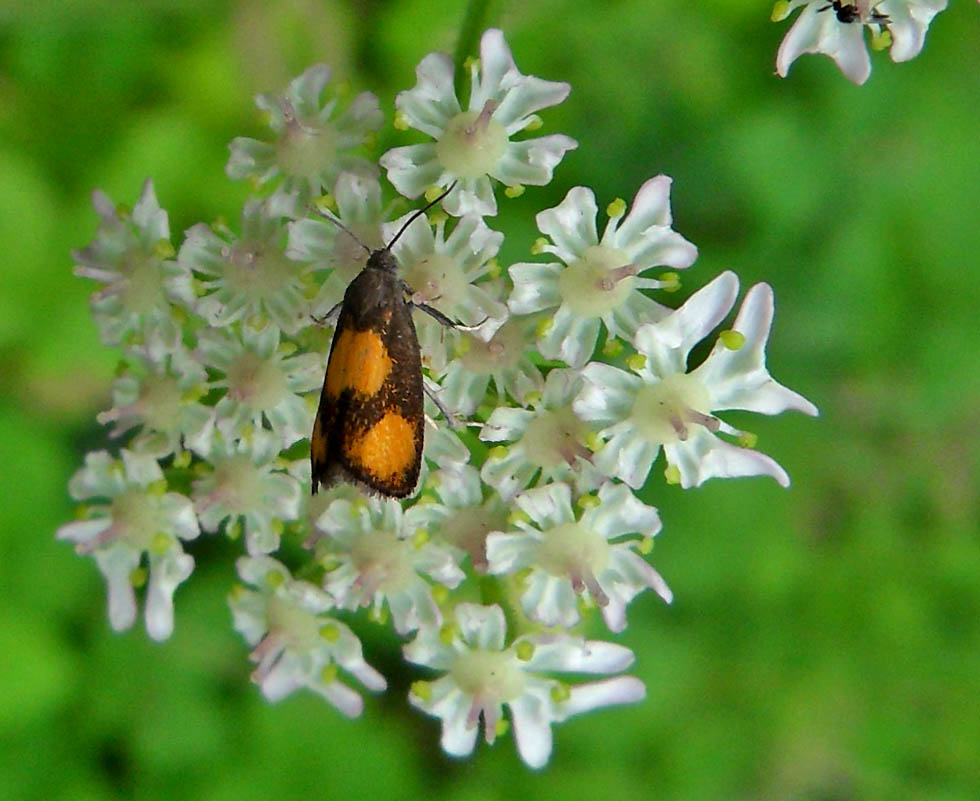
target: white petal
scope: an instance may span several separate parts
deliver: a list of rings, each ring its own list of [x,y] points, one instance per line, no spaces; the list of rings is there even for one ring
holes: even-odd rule
[[[536,215],[537,224],[540,232],[551,239],[557,249],[557,255],[567,264],[580,257],[587,248],[598,243],[598,237],[596,227],[596,218],[598,211],[594,193],[586,187],[573,187],[558,206],[542,211]]]
[[[927,29],[933,17],[948,6],[946,0],[909,0],[905,3],[888,0],[880,5],[879,10],[889,16],[890,20],[887,27],[893,37],[893,43],[890,49],[890,55],[893,61],[900,62],[913,58],[921,51]]]
[[[153,640],[161,641],[167,639],[172,632],[174,615],[173,596],[177,586],[191,575],[194,565],[194,559],[189,554],[169,554],[158,560],[151,560],[150,574],[145,603],[145,619],[147,632]]]
[[[643,503],[625,485],[608,482],[600,488],[599,494],[600,506],[585,511],[580,522],[608,540],[629,533],[639,533],[645,536],[653,536],[661,527],[659,515],[656,509]]]
[[[543,264],[535,263],[519,263],[511,266],[509,272],[514,285],[513,290],[507,302],[510,311],[515,314],[529,314],[558,305],[561,301],[557,279],[563,265],[556,263]]]
[[[509,143],[502,157],[489,174],[506,185],[545,185],[551,181],[554,167],[561,161],[565,153],[578,147],[578,141],[560,133],[527,140],[513,141]]]
[[[581,372],[585,383],[582,390],[573,403],[573,409],[578,416],[585,421],[593,421],[607,424],[624,418],[630,414],[636,394],[643,382],[638,377],[623,370],[601,362],[591,362]]]
[[[732,329],[744,335],[746,341],[736,350],[730,350],[719,341],[707,359],[692,374],[711,392],[712,410],[740,409],[773,415],[791,408],[813,416],[818,413],[816,407],[802,396],[774,381],[765,367],[765,349],[772,323],[774,307],[772,289],[766,284],[756,284],[747,293]]]
[[[683,489],[698,486],[711,477],[727,478],[743,476],[770,475],[783,487],[788,487],[790,482],[788,473],[770,457],[751,449],[738,447],[702,430],[683,443],[675,443],[664,446],[668,461],[679,469]]]
[[[731,309],[738,293],[738,278],[732,271],[722,273],[687,299],[684,304],[661,321],[640,326],[635,339],[636,348],[648,357],[647,370],[655,376],[664,378],[679,372],[686,372],[686,361],[690,350],[721,322]]]
[[[532,635],[527,638],[534,646],[534,653],[527,663],[527,669],[537,672],[610,673],[622,671],[631,665],[635,660],[633,652],[628,648],[617,644],[600,641],[585,641],[581,638],[564,635],[553,637],[546,635]]]
[[[541,768],[548,762],[552,749],[552,734],[550,726],[551,719],[547,709],[540,699],[529,693],[509,702],[517,749],[522,759],[531,768]]]
[[[452,59],[444,53],[430,53],[416,67],[417,85],[410,90],[401,92],[396,96],[396,106],[405,117],[409,125],[437,139],[443,134],[450,119],[461,111],[455,92],[453,83],[454,71]]]
[[[379,164],[386,169],[388,179],[401,194],[413,199],[418,197],[429,187],[437,183],[444,170],[436,157],[436,148],[433,142],[395,148],[386,152],[379,160]]]
[[[496,407],[481,430],[480,435],[480,440],[493,442],[506,441],[513,441],[521,438],[526,430],[530,421],[535,417],[535,413],[531,410],[509,407]]]
[[[567,523],[574,522],[574,513],[571,506],[571,488],[566,483],[555,483],[526,491],[517,497],[516,504],[543,530]]]
[[[338,681],[334,680],[326,684],[316,682],[311,684],[311,687],[325,697],[339,711],[347,717],[352,718],[358,717],[362,713],[364,704],[363,699],[357,692]]]
[[[570,697],[562,706],[563,717],[604,706],[632,703],[642,700],[646,694],[644,685],[639,679],[629,676],[623,676],[595,682],[578,685],[571,688]]]
[[[506,630],[506,624],[503,612],[498,605],[486,606],[469,603],[461,603],[456,605],[454,614],[463,640],[470,648],[497,651],[504,649]]]
[[[495,532],[488,535],[486,539],[486,551],[488,566],[488,573],[493,574],[510,574],[529,566],[533,563],[538,541],[533,537],[523,534],[515,534],[499,532]]]

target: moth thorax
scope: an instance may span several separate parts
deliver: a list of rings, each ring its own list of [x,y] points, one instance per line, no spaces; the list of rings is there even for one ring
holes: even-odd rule
[[[392,273],[396,273],[398,269],[397,261],[391,252],[386,249],[373,250],[366,263],[366,268],[381,270]]]

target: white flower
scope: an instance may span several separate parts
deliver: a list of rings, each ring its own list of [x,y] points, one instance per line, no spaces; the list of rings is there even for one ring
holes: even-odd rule
[[[441,502],[433,502],[426,492],[405,514],[406,526],[423,529],[453,550],[460,560],[464,554],[469,556],[476,572],[485,572],[487,567],[486,539],[489,532],[502,529],[508,522],[509,506],[494,492],[484,501],[480,472],[471,465],[463,464],[435,472],[427,483],[427,488],[436,494]]]
[[[127,370],[115,379],[113,386],[113,407],[97,416],[101,424],[115,423],[110,436],[116,438],[137,427],[141,429],[130,445],[130,449],[153,455],[159,459],[178,452],[183,445],[201,456],[206,456],[209,450],[214,427],[214,410],[198,400],[207,392],[206,373],[203,367],[181,343],[157,362],[144,353],[130,351],[126,356]]]
[[[545,185],[551,180],[552,172],[567,150],[577,148],[577,141],[560,134],[514,141],[514,135],[541,125],[535,111],[563,102],[571,89],[567,83],[551,82],[519,73],[500,30],[489,29],[481,37],[479,62],[474,61],[470,67],[472,85],[467,112],[462,110],[455,93],[453,62],[447,54],[433,53],[425,57],[416,70],[418,82],[415,88],[397,94],[396,105],[402,122],[435,138],[435,142],[391,149],[380,160],[392,184],[406,197],[416,198],[432,186],[446,187],[455,181],[456,185],[442,203],[449,215],[495,215],[498,210],[490,178],[507,185],[512,193],[524,185]]]
[[[545,358],[561,359],[573,367],[581,367],[592,356],[603,322],[610,335],[631,339],[639,325],[662,317],[668,310],[639,290],[676,286],[676,277],[663,281],[638,275],[658,265],[684,270],[696,260],[697,248],[672,229],[669,196],[671,178],[660,175],[645,182],[635,197],[629,214],[623,217],[627,206],[619,199],[608,206],[609,219],[600,241],[596,229],[597,206],[593,192],[585,187],[572,188],[559,206],[539,213],[536,218],[539,230],[551,239],[551,244],[538,245],[541,251],[555,254],[562,263],[519,263],[509,269],[515,286],[508,305],[514,314],[527,315],[558,306],[537,344]]]
[[[425,574],[435,581],[454,589],[464,577],[451,552],[444,547],[429,541],[425,531],[412,529],[404,517],[401,505],[392,499],[353,503],[345,499],[338,499],[331,504],[317,522],[317,527],[327,534],[318,544],[331,568],[324,578],[325,589],[334,596],[342,607],[349,609],[372,606],[375,617],[382,615],[383,604],[387,601],[395,629],[400,634],[406,634],[424,625],[439,625],[441,616],[430,586],[420,574]]]
[[[768,474],[785,487],[790,483],[786,472],[773,459],[750,448],[733,445],[715,436],[720,432],[738,437],[744,445],[753,439],[712,415],[716,411],[739,409],[774,415],[791,408],[815,416],[818,409],[806,399],[774,381],[766,369],[764,351],[773,318],[773,292],[767,284],[756,284],[747,293],[732,330],[721,335],[705,362],[688,373],[688,353],[730,312],[738,292],[738,278],[727,271],[699,291],[663,320],[640,327],[636,337],[635,375],[605,364],[591,363],[582,371],[587,385],[573,406],[581,418],[606,426],[599,435],[608,441],[595,453],[594,464],[607,475],[619,478],[634,488],[641,488],[662,445],[668,464],[668,477],[687,489],[710,478]]]
[[[572,507],[571,490],[567,484],[555,483],[527,491],[516,497],[515,504],[530,520],[515,520],[517,531],[491,533],[487,539],[487,553],[490,573],[499,575],[528,570],[520,603],[525,614],[547,626],[559,625],[568,629],[581,619],[577,595],[586,595],[602,609],[603,618],[612,632],[622,631],[626,625],[625,607],[641,591],[650,587],[668,603],[673,597],[663,578],[634,550],[651,547],[650,539],[662,528],[657,510],[640,502],[625,485],[608,483],[602,486],[577,521]],[[630,533],[640,534],[644,539],[618,539]]]
[[[481,716],[486,741],[492,744],[502,728],[502,706],[507,705],[521,759],[534,769],[546,765],[552,750],[551,724],[565,720],[572,715],[604,706],[635,702],[645,697],[645,689],[641,681],[628,675],[569,686],[549,675],[556,672],[600,674],[618,673],[633,664],[633,653],[623,646],[566,635],[524,635],[507,646],[505,617],[500,607],[461,603],[454,608],[454,624],[440,629],[422,629],[416,639],[403,648],[407,660],[445,673],[438,680],[413,682],[409,703],[442,720],[441,747],[452,756],[465,756],[473,752]]]
[[[361,715],[364,701],[359,694],[338,680],[338,666],[353,675],[371,690],[382,691],[387,687],[384,677],[364,660],[360,641],[345,624],[325,614],[333,607],[333,600],[319,588],[305,581],[295,580],[281,563],[266,555],[238,558],[237,567],[241,580],[257,589],[251,590],[238,585],[228,597],[236,628],[254,649],[249,658],[258,665],[251,677],[269,701],[276,701],[302,687],[313,689],[349,718]]]
[[[267,114],[269,124],[277,138],[273,144],[243,137],[236,138],[229,144],[230,156],[225,172],[232,179],[250,178],[260,185],[281,174],[284,179],[276,191],[276,206],[288,214],[303,209],[310,201],[331,188],[341,172],[350,171],[371,175],[376,170],[368,160],[349,152],[362,146],[372,133],[381,127],[383,119],[376,96],[368,92],[360,93],[341,111],[337,99],[321,100],[323,91],[330,78],[330,67],[318,63],[291,81],[283,95],[261,94],[255,98],[256,105]]]
[[[440,220],[433,229],[425,216],[421,214],[408,226],[391,249],[399,264],[401,278],[413,292],[411,299],[414,303],[430,305],[454,322],[467,326],[477,325],[486,322],[486,332],[498,328],[508,317],[507,307],[488,292],[486,282],[479,282],[491,269],[489,262],[495,257],[504,239],[504,234],[489,229],[480,217],[468,215],[455,220],[451,234],[446,235],[446,220]],[[445,364],[445,358],[433,358],[438,351],[446,352],[444,341],[453,333],[426,313],[417,314],[413,318],[426,364],[441,369]],[[413,212],[383,227],[385,240],[390,241],[411,218]]]
[[[805,7],[784,38],[778,50],[776,64],[778,75],[785,77],[796,58],[805,53],[824,53],[832,58],[846,77],[856,84],[863,84],[870,75],[871,65],[865,43],[864,32],[866,26],[872,33],[872,48],[882,49],[890,44],[890,57],[895,62],[906,61],[918,55],[922,48],[926,31],[933,17],[947,6],[947,0],[863,0],[779,0],[774,7],[772,19],[780,22],[801,5]]]
[[[58,529],[56,537],[73,541],[79,554],[92,554],[107,583],[109,620],[113,629],[120,631],[132,626],[137,613],[134,585],[147,581],[147,572],[139,566],[145,554],[148,569],[145,611],[146,630],[153,639],[166,640],[173,631],[173,596],[177,586],[189,577],[194,567],[194,558],[184,552],[180,541],[195,539],[199,534],[199,526],[189,499],[177,492],[167,492],[163,474],[155,458],[123,449],[121,463],[104,451],[88,453],[84,467],[77,472],[69,484],[69,491],[75,500],[106,499],[109,503],[97,503],[87,507],[85,519],[65,524]]]
[[[384,247],[381,230],[385,214],[382,204],[380,183],[375,177],[346,172],[340,175],[334,189],[334,198],[337,208],[335,216],[356,238],[332,222],[318,218],[305,218],[288,223],[288,240],[286,254],[290,259],[309,263],[312,271],[328,271],[312,304],[311,313],[315,316],[324,316],[343,299],[347,287],[365,265],[370,251]]]
[[[533,393],[541,393],[544,384],[540,369],[529,359],[533,350],[532,321],[512,317],[494,331],[492,326],[486,326],[475,332],[460,332],[454,344],[454,356],[440,372],[439,401],[448,408],[465,416],[471,416],[485,398],[491,380],[493,380],[498,398],[510,397],[521,404]]]
[[[222,327],[241,319],[259,329],[270,319],[283,330],[292,334],[309,323],[309,303],[304,294],[311,286],[310,268],[287,258],[285,253],[286,231],[281,218],[267,201],[252,199],[245,204],[242,216],[242,234],[237,238],[226,226],[218,226],[218,233],[202,222],[188,229],[178,255],[180,264],[206,277],[198,283],[202,294],[196,301],[196,310],[211,326]]]
[[[493,448],[482,466],[481,475],[485,482],[495,488],[503,498],[509,499],[533,482],[542,484],[558,481],[572,481],[580,493],[597,488],[601,478],[591,465],[592,453],[586,446],[593,429],[574,414],[572,402],[582,389],[581,372],[568,369],[552,369],[547,376],[542,395],[532,395],[527,404],[530,408],[517,408],[502,406],[495,408],[481,430],[480,440],[494,442],[510,441],[512,445]]]
[[[227,530],[230,536],[238,536],[244,524],[247,552],[251,555],[269,553],[278,549],[284,521],[294,520],[298,517],[301,489],[295,478],[279,469],[275,460],[279,450],[278,440],[270,431],[255,431],[248,437],[232,441],[216,435],[210,458],[213,468],[192,483],[194,506],[204,530],[213,532],[227,519]]]
[[[244,435],[247,426],[262,428],[265,421],[277,435],[280,449],[309,436],[313,426],[314,408],[304,395],[319,387],[323,378],[323,358],[317,353],[295,353],[295,346],[287,342],[281,343],[280,331],[274,324],[257,331],[246,323],[238,329],[240,339],[217,329],[206,329],[199,334],[198,347],[203,363],[222,372],[222,377],[211,382],[210,387],[224,389],[226,394],[218,401],[215,410],[218,428],[229,441]]]
[[[103,343],[110,346],[122,343],[145,347],[155,360],[176,346],[180,339],[180,327],[174,316],[173,302],[191,307],[194,300],[189,269],[173,261],[167,212],[160,208],[151,180],[147,180],[143,186],[141,197],[130,213],[118,210],[102,191],[93,192],[93,205],[101,220],[94,242],[87,247],[72,254],[77,263],[74,274],[107,284],[104,288],[92,295],[90,301]]]

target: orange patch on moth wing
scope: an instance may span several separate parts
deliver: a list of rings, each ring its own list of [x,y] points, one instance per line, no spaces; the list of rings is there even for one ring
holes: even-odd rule
[[[345,448],[347,458],[366,472],[382,481],[388,481],[411,470],[418,458],[415,439],[416,429],[414,424],[396,412],[387,412],[376,424],[362,434],[348,441]]]
[[[392,369],[392,363],[384,343],[378,333],[372,330],[358,331],[346,329],[339,332],[329,360],[325,382],[326,393],[332,397],[338,397],[346,388],[366,396],[373,396],[378,392]]]

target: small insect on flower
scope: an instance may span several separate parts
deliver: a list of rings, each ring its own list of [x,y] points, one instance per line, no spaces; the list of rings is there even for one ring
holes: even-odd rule
[[[415,219],[443,199],[452,187],[413,215],[384,248],[372,251],[361,243],[370,254],[365,266],[349,285],[342,300],[323,319],[339,314],[311,439],[312,492],[316,494],[319,485],[326,487],[344,480],[385,496],[400,498],[410,495],[416,487],[421,465],[424,427],[423,384],[420,348],[412,317],[413,308],[421,309],[447,327],[456,327],[452,320],[428,305],[411,302],[412,291],[398,275],[398,266],[390,248]],[[343,228],[333,216],[321,215]]]
[[[857,4],[849,3],[844,3],[839,0],[834,0],[818,10],[818,13],[833,9],[838,21],[847,24],[861,21],[870,24],[887,24],[890,20],[889,16],[878,11],[866,0],[858,0]]]

